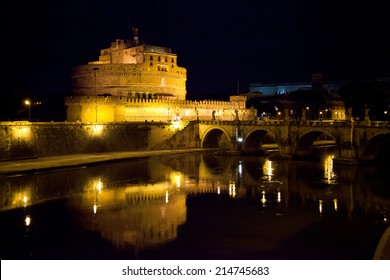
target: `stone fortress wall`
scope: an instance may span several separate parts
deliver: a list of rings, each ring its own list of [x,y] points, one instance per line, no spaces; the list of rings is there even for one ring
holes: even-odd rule
[[[255,120],[257,113],[255,109],[246,109],[246,96],[231,96],[229,101],[218,101],[204,100],[200,101],[180,100],[144,99],[136,99],[114,96],[67,96],[65,102],[67,113],[67,121],[72,122],[78,121],[83,122],[121,122],[125,121],[130,122],[148,121],[163,122],[201,120]]]
[[[166,141],[183,128],[165,123],[152,122],[146,123],[127,122],[119,123],[101,123],[97,124],[89,123],[47,122],[49,123],[40,122],[38,123],[24,122],[0,122],[0,161],[40,157],[88,153],[146,150],[154,149]],[[182,143],[180,148],[194,148],[196,144],[192,139],[193,130],[189,130],[186,134],[184,129],[178,143]]]

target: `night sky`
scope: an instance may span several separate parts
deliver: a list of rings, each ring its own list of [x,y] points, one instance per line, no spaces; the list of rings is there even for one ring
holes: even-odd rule
[[[224,96],[237,92],[237,81],[241,92],[248,92],[250,82],[272,83],[295,82],[309,82],[313,72],[322,72],[326,81],[342,81],[354,79],[368,79],[390,76],[390,1],[384,0],[352,1],[332,0],[322,1],[254,0],[226,1],[208,0],[155,1],[95,0],[61,0],[51,1],[1,0],[2,56],[3,88],[1,95],[25,96],[38,94],[65,95],[69,90],[69,72],[71,67],[98,59],[100,49],[108,47],[117,37],[129,38],[129,25],[138,27],[140,40],[152,45],[171,47],[173,52],[178,54],[178,64],[188,70],[187,97],[191,100]]]

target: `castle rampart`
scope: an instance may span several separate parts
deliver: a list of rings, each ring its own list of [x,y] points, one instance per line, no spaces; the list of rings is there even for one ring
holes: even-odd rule
[[[252,109],[246,109],[246,98],[242,96],[231,96],[229,101],[219,101],[207,100],[197,101],[181,100],[159,99],[148,99],[134,98],[119,96],[70,96],[66,97],[65,104],[67,108],[67,120],[71,122],[77,121],[86,122],[121,122],[126,121],[131,122],[136,121],[146,121],[150,122],[154,121],[158,121],[166,122],[178,120],[188,121],[195,120],[233,120],[237,119],[242,120],[254,120],[256,117],[256,110]]]
[[[176,130],[165,123],[147,123],[141,122],[125,123],[85,123],[53,122],[0,122],[0,160],[7,160],[72,154],[142,150],[150,150],[160,143],[171,137]]]

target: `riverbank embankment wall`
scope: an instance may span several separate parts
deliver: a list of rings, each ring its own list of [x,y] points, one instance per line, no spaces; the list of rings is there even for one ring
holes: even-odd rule
[[[155,149],[164,142],[170,139],[180,128],[174,127],[169,123],[157,123],[149,122],[129,123],[125,122],[119,123],[102,123],[38,122],[2,122],[0,125],[0,161],[39,157],[71,154],[88,153],[97,153],[123,151],[131,151]],[[182,148],[190,148],[194,146],[183,138],[178,141],[178,145]],[[171,148],[177,148],[174,142]]]

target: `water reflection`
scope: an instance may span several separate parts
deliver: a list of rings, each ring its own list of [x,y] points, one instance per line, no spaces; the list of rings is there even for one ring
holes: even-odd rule
[[[282,241],[286,242],[324,218],[329,219],[336,217],[350,222],[362,217],[368,217],[373,224],[389,224],[387,217],[390,207],[390,192],[383,170],[371,167],[341,166],[333,166],[333,155],[326,155],[321,162],[289,161],[277,161],[262,157],[225,157],[213,155],[194,155],[190,156],[120,162],[77,170],[38,174],[40,175],[3,178],[0,189],[1,203],[1,219],[19,209],[23,209],[23,226],[37,231],[36,235],[40,234],[34,221],[43,217],[31,212],[34,207],[47,204],[51,201],[65,200],[65,208],[77,226],[88,232],[97,232],[102,240],[108,241],[118,250],[125,250],[131,247],[137,252],[151,247],[158,248],[177,239],[182,231],[188,224],[188,216],[196,209],[187,207],[189,199],[210,195],[214,195],[239,202],[242,208],[253,202],[256,208],[245,214],[245,218],[241,217],[231,218],[233,214],[226,208],[226,217],[220,216],[212,222],[217,224],[227,219],[225,230],[215,229],[219,234],[210,231],[210,235],[216,234],[220,238],[234,228],[251,228],[249,234],[257,234],[254,238],[266,239],[268,243],[261,245],[268,250],[280,248]],[[254,222],[246,224],[248,219],[259,221],[266,218],[267,226],[259,228]],[[198,205],[204,211],[208,212],[207,203]],[[186,237],[192,240],[196,239],[196,234],[190,232],[191,238]],[[278,232],[276,240],[269,240]],[[242,236],[237,242],[244,242]],[[259,239],[256,246],[260,246]]]
[[[333,163],[334,155],[327,155],[324,160],[324,177],[326,184],[328,184],[337,183],[336,176],[335,172],[334,174],[334,170]]]

